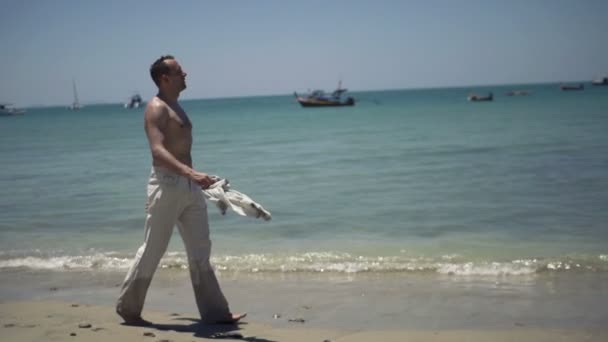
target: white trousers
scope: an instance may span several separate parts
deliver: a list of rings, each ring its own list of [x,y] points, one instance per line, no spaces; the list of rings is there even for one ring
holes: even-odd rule
[[[187,253],[190,274],[198,309],[203,320],[212,322],[230,319],[231,315],[228,305],[209,261],[211,248],[206,201],[199,185],[187,178],[160,167],[153,167],[147,188],[147,194],[145,230],[145,241],[138,250],[133,264],[127,274],[115,309],[124,319],[134,319],[141,316],[146,294],[155,271],[167,248],[174,226],[177,225]]]

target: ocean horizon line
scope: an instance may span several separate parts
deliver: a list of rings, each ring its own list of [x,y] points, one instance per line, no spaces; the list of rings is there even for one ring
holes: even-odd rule
[[[491,87],[530,86],[556,85],[566,83],[591,83],[591,80],[568,80],[566,81],[547,81],[516,83],[491,83],[483,84],[455,85],[437,86],[402,88],[386,88],[349,90],[350,93],[367,93],[388,92],[411,91],[445,90],[483,88]],[[293,96],[292,92],[280,94],[258,94],[231,96],[211,97],[193,97],[191,98],[185,97],[179,100],[184,102],[195,101],[218,101],[234,99],[263,98]],[[68,103],[64,104],[40,104],[21,106],[19,108],[28,109],[41,109],[68,108],[71,104]],[[98,102],[81,102],[82,107],[93,106],[123,105],[125,101],[107,101],[109,102],[102,101]]]

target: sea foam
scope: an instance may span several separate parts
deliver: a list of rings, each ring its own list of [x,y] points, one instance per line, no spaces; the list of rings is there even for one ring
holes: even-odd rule
[[[540,259],[536,258],[498,261],[486,260],[465,260],[461,257],[447,256],[436,257],[370,256],[352,255],[348,253],[320,252],[309,252],[296,254],[263,254],[219,255],[212,258],[212,263],[217,270],[230,272],[263,273],[365,273],[373,272],[380,273],[392,272],[411,273],[433,273],[456,276],[513,276],[528,275],[543,272],[562,272],[583,271],[604,272],[608,271],[605,254],[594,257]],[[77,270],[126,271],[133,262],[133,257],[114,252],[96,252],[88,255],[23,256],[23,252],[16,256],[4,255],[0,263],[0,269],[22,269],[64,271]],[[182,252],[169,252],[161,260],[159,267],[166,269],[188,269],[187,256]]]

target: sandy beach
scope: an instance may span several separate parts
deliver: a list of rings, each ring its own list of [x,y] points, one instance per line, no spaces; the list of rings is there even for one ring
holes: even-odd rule
[[[172,341],[176,342],[215,339],[255,341],[573,341],[604,341],[608,339],[605,279],[594,276],[570,282],[568,277],[552,277],[467,279],[419,275],[411,276],[377,277],[373,275],[253,275],[221,274],[221,281],[234,312],[248,311],[248,316],[238,326],[215,326],[200,324],[187,274],[173,270],[160,270],[152,284],[142,316],[153,324],[146,327],[125,326],[114,312],[113,307],[122,275],[118,273],[48,272],[1,272],[0,277],[0,336],[7,341]]]
[[[608,337],[607,331],[569,330],[548,329],[544,330],[521,327],[505,330],[371,330],[361,329],[349,331],[345,330],[307,329],[301,325],[287,328],[279,328],[246,320],[237,326],[207,326],[199,324],[195,317],[169,312],[147,312],[147,317],[154,323],[148,327],[135,327],[123,325],[110,307],[55,301],[22,301],[0,304],[1,336],[7,341],[141,341],[171,341],[175,342],[217,339],[255,341],[342,341],[346,342],[381,341],[544,341],[605,341]]]

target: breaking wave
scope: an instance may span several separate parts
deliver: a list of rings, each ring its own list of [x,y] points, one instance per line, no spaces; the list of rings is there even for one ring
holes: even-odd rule
[[[527,275],[545,272],[571,272],[575,271],[608,272],[608,255],[552,258],[535,258],[497,261],[487,260],[468,260],[456,255],[446,255],[435,258],[425,257],[385,256],[358,256],[347,253],[325,252],[311,252],[295,254],[264,254],[220,255],[212,258],[213,265],[218,271],[256,273],[286,273],[305,272],[328,273],[401,272],[432,273],[461,276],[510,276]],[[38,253],[31,255],[21,252],[1,252],[0,257],[0,269],[23,269],[63,271],[78,270],[125,271],[131,266],[133,256],[116,252],[96,252],[86,255],[45,255]],[[187,256],[182,252],[168,252],[161,261],[160,268],[188,270]]]

